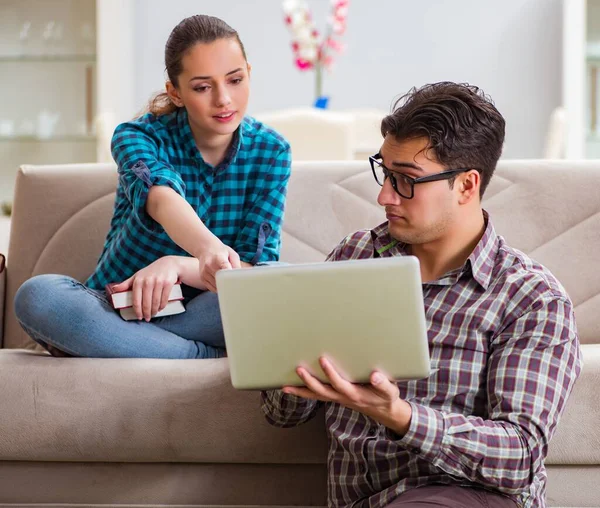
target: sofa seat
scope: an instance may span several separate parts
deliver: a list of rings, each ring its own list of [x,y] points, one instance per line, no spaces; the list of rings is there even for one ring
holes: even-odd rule
[[[180,462],[282,464],[325,464],[327,446],[322,414],[306,425],[284,431],[271,427],[261,414],[259,392],[237,391],[231,387],[227,360],[85,359],[53,358],[46,354],[21,350],[5,350],[0,353],[0,407],[11,407],[11,416],[0,418],[0,455],[5,460],[109,462]],[[600,361],[600,345],[586,345],[583,349],[585,366],[551,446],[547,464],[577,465],[596,464],[600,462]]]
[[[259,392],[236,391],[231,385],[227,359],[195,360],[53,358],[47,354],[18,350],[3,350],[0,355],[0,408],[11,408],[10,414],[3,410],[0,417],[0,456],[3,460],[109,462],[175,462],[281,464],[324,464],[327,446],[322,414],[306,425],[282,431],[269,425],[261,413]]]

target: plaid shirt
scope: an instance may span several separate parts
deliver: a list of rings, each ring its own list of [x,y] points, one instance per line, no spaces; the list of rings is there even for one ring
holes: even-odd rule
[[[206,226],[225,244],[236,250],[242,260],[251,263],[279,260],[280,237],[286,191],[290,173],[290,145],[277,133],[254,119],[246,117],[236,131],[230,148],[222,162],[216,168],[204,162],[194,140],[185,108],[180,108],[173,113],[157,117],[151,114],[117,126],[112,141],[112,153],[118,167],[119,180],[111,225],[96,270],[86,282],[90,288],[101,289],[109,282],[121,282],[159,258],[168,255],[190,255],[174,243],[159,224],[146,213],[145,206],[149,188],[154,185],[169,186],[188,201]]]
[[[544,461],[550,440],[581,367],[580,350],[571,301],[562,287],[549,271],[520,252],[507,246],[503,238],[497,236],[486,213],[487,226],[484,235],[463,267],[423,285],[432,369],[439,369],[426,379],[398,383],[400,394],[413,407],[409,431],[402,437],[360,413],[334,403],[327,403],[325,420],[330,444],[328,459],[328,498],[330,506],[383,507],[408,489],[431,484],[454,484],[483,487],[507,495],[522,507],[544,508],[546,476]],[[407,255],[407,246],[391,238],[385,223],[370,231],[360,231],[347,237],[327,258],[332,261]],[[283,394],[280,390],[262,393],[263,409],[270,423],[284,427],[298,425],[313,417],[322,403]]]

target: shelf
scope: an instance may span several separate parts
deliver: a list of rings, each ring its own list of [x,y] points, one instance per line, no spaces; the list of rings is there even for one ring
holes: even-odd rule
[[[34,143],[43,142],[96,142],[97,138],[93,135],[58,135],[47,138],[42,138],[35,136],[0,136],[0,142],[36,142]]]
[[[64,62],[68,63],[73,62],[96,63],[96,56],[92,54],[91,55],[85,54],[78,55],[72,54],[60,55],[59,53],[54,55],[0,55],[0,63],[5,62],[9,63],[11,62],[20,63],[24,62],[39,63]]]

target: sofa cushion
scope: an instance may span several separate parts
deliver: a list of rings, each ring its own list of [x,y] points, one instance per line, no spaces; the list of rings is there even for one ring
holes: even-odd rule
[[[581,375],[574,387],[573,392],[568,401],[566,409],[550,444],[547,464],[576,465],[596,465],[600,463],[600,345],[582,345],[583,359],[584,364]]]
[[[26,351],[5,350],[0,353],[0,429],[0,456],[1,460],[131,462],[185,462],[307,464],[324,463],[326,458],[326,440],[322,413],[308,424],[294,429],[280,429],[269,426],[262,414],[258,392],[236,391],[231,387],[227,360],[82,359],[56,358]],[[548,464],[600,464],[600,345],[587,345],[583,347],[585,365],[550,448]]]
[[[231,387],[227,359],[207,360],[108,359],[58,358],[22,350],[2,350],[0,355],[0,456],[1,460],[39,461],[160,462],[250,463],[293,464],[321,464],[325,462],[326,440],[322,413],[307,425],[292,429],[278,429],[268,424],[261,411],[259,393],[238,391]]]
[[[22,166],[17,173],[7,268],[5,331],[2,347],[13,348],[42,349],[25,334],[16,319],[13,307],[14,294],[23,282],[34,275],[45,273],[60,273],[84,280],[92,271],[99,257],[110,222],[113,206],[117,177],[115,166],[110,164],[74,164],[50,166]]]

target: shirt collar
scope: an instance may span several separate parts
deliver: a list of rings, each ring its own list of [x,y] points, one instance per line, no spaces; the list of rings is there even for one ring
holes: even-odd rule
[[[377,253],[378,257],[389,257],[397,255],[406,255],[406,244],[391,237],[389,233],[388,223],[387,221],[371,230],[371,234],[373,242],[374,249]]]
[[[442,276],[442,280],[455,274],[457,280],[463,274],[469,271],[474,279],[486,290],[490,285],[493,273],[494,263],[499,247],[499,240],[494,227],[488,213],[483,209],[484,220],[486,226],[482,237],[462,268]],[[389,233],[388,223],[387,221],[371,230],[374,249],[380,257],[389,257],[399,255],[407,255],[409,251],[408,245],[393,238]]]
[[[486,290],[489,286],[492,278],[494,265],[500,242],[494,227],[487,211],[483,210],[484,219],[486,226],[482,237],[469,257],[463,269],[463,273],[469,264],[473,278]]]
[[[180,136],[183,138],[185,148],[189,156],[193,158],[199,158],[205,163],[194,139],[189,120],[187,111],[183,106],[176,111],[177,119],[177,125]],[[223,160],[215,169],[219,171],[228,168],[236,159],[242,144],[243,136],[243,130],[248,128],[245,116],[240,125],[233,134],[232,141],[227,151]]]

